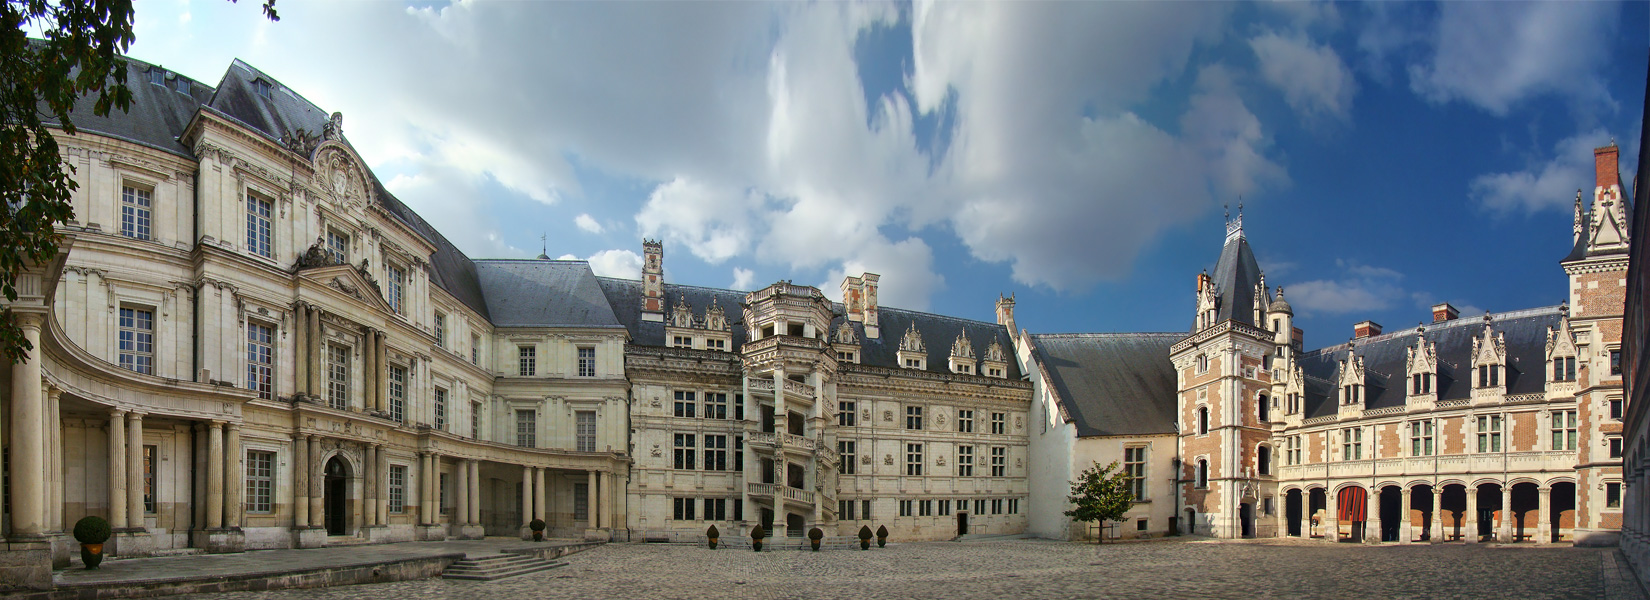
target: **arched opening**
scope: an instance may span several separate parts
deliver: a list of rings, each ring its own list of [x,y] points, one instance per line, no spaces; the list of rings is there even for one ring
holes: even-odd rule
[[[1380,505],[1380,542],[1394,542],[1399,541],[1402,521],[1407,517],[1407,509],[1403,506],[1401,489],[1395,485],[1381,488],[1379,501]]]
[[[1271,452],[1269,446],[1265,445],[1260,445],[1257,451],[1257,467],[1260,475],[1270,475]]]
[[[1198,412],[1198,435],[1204,435],[1208,433],[1209,420],[1207,407],[1199,407]]]
[[[1261,422],[1268,422],[1270,413],[1270,400],[1267,394],[1260,394],[1258,400],[1258,417]]]
[[[1571,482],[1559,482],[1551,484],[1549,517],[1551,521],[1549,528],[1552,542],[1573,541],[1573,531],[1575,524],[1576,492],[1576,485]]]
[[[1287,523],[1287,535],[1294,537],[1302,537],[1303,500],[1301,491],[1297,489],[1291,489],[1285,495],[1285,515]]]
[[[1364,532],[1368,517],[1368,492],[1363,487],[1350,486],[1338,492],[1337,501],[1336,523],[1337,531],[1329,533],[1337,541],[1363,542]]]
[[[349,531],[348,512],[349,501],[348,494],[348,485],[351,473],[348,463],[339,456],[334,455],[326,464],[324,470],[323,504],[324,512],[323,521],[329,535],[347,535]]]
[[[1307,512],[1310,520],[1309,537],[1325,537],[1327,533],[1324,528],[1327,504],[1327,492],[1322,488],[1311,489],[1308,495],[1308,508]]]
[[[1240,534],[1242,538],[1254,538],[1254,516],[1253,505],[1249,503],[1241,503],[1239,513],[1240,521]]]
[[[1441,501],[1441,516],[1444,533],[1443,538],[1448,541],[1462,540],[1467,533],[1465,528],[1467,501],[1467,494],[1465,486],[1460,484],[1450,484],[1444,486]]]
[[[1410,520],[1413,528],[1419,528],[1418,534],[1412,529],[1411,540],[1431,541],[1432,531],[1434,521],[1439,518],[1434,509],[1434,494],[1432,486],[1424,484],[1411,488],[1411,504],[1406,518]]]
[[[1481,484],[1476,488],[1477,498],[1477,525],[1475,533],[1481,542],[1487,537],[1494,539],[1500,520],[1505,514],[1502,504],[1502,485],[1494,483]]]
[[[1509,509],[1513,524],[1512,541],[1536,541],[1539,528],[1539,496],[1538,485],[1532,482],[1522,482],[1512,485],[1511,490],[1511,505]]]
[[[1208,461],[1205,459],[1199,459],[1196,474],[1195,487],[1199,489],[1207,488],[1208,474]]]

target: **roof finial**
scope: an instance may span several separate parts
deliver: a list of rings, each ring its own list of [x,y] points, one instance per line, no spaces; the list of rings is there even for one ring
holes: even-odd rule
[[[547,237],[545,234],[541,234],[541,254],[536,258],[543,260],[549,260],[547,253]]]
[[[1223,202],[1224,220],[1226,223],[1230,223],[1231,217],[1229,204]]]

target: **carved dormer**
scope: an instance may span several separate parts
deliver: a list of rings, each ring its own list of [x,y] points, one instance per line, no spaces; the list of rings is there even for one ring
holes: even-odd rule
[[[914,323],[912,323],[901,339],[897,356],[901,367],[923,370],[927,369],[926,361],[927,353],[925,344]]]
[[[1406,394],[1407,404],[1413,407],[1432,407],[1437,400],[1439,364],[1435,342],[1428,341],[1424,335],[1425,327],[1418,327],[1416,344],[1406,349],[1406,369],[1407,377]]]
[[[679,296],[678,301],[671,311],[668,325],[671,327],[687,329],[695,328],[696,324],[691,306],[684,296]]]
[[[1341,414],[1350,413],[1355,416],[1362,411],[1368,399],[1366,393],[1366,373],[1362,356],[1354,354],[1350,348],[1347,357],[1339,362],[1336,393]]]
[[[1609,145],[1595,149],[1595,187],[1587,231],[1587,256],[1626,253],[1630,239],[1627,207],[1620,178],[1618,162],[1619,148],[1613,142]]]
[[[972,344],[965,330],[954,340],[949,357],[950,372],[964,374],[975,374],[977,363]]]
[[[1547,389],[1550,397],[1570,397],[1576,389],[1578,358],[1578,350],[1574,333],[1571,327],[1567,305],[1560,305],[1561,317],[1557,328],[1548,328],[1545,348]]]
[[[1194,321],[1193,331],[1199,331],[1215,324],[1216,318],[1218,313],[1219,295],[1211,277],[1205,272],[1198,275],[1198,284],[1195,296],[1197,310]]]
[[[1283,374],[1281,392],[1277,392],[1281,399],[1281,409],[1285,415],[1284,422],[1288,425],[1297,427],[1304,418],[1305,388],[1305,377],[1300,365],[1291,361],[1288,365],[1278,368]]]
[[[981,366],[981,374],[992,378],[1006,378],[1009,358],[1003,345],[998,340],[994,340],[987,348],[985,356]]]
[[[1472,397],[1476,400],[1498,401],[1504,396],[1507,382],[1507,353],[1504,332],[1498,334],[1494,330],[1492,317],[1487,312],[1484,318],[1485,325],[1481,335],[1474,338],[1472,346],[1472,370],[1470,376],[1473,388]]]
[[[832,346],[838,361],[857,364],[860,362],[860,341],[850,322],[845,320],[835,330],[831,336]]]

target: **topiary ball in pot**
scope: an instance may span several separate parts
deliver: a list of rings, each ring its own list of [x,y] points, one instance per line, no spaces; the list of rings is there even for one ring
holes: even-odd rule
[[[534,519],[529,523],[529,527],[532,532],[534,541],[542,541],[543,537],[543,532],[546,527],[546,523],[540,519]]]
[[[862,526],[858,533],[858,536],[862,550],[867,550],[872,536],[871,530],[866,526]]]
[[[808,537],[810,541],[811,549],[814,551],[818,551],[821,545],[821,541],[823,537],[823,531],[819,528],[814,526],[808,533]]]
[[[81,555],[86,569],[93,570],[99,568],[103,555],[103,545],[112,535],[111,525],[104,519],[96,516],[87,516],[77,522],[73,530],[74,537],[82,544]]]
[[[719,538],[719,532],[715,525],[711,525],[707,530],[706,535],[708,542],[709,548],[713,550],[716,549]]]
[[[878,530],[876,531],[878,547],[885,547],[886,541],[888,536],[888,532],[885,526],[879,526]]]
[[[762,540],[766,534],[765,530],[761,525],[757,525],[751,532],[753,551],[760,552],[762,547]]]

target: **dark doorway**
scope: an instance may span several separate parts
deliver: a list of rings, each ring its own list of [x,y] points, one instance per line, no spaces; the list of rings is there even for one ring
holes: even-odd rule
[[[1287,492],[1285,496],[1285,514],[1287,522],[1287,532],[1289,536],[1302,537],[1302,494],[1300,490],[1294,489]]]
[[[1185,519],[1185,532],[1189,535],[1194,535],[1197,533],[1196,522],[1196,510],[1189,507],[1185,509],[1186,516]]]
[[[787,537],[794,537],[799,538],[803,536],[806,528],[804,519],[801,515],[793,513],[789,513],[786,520],[787,530]]]
[[[775,420],[774,407],[770,405],[760,405],[759,410],[760,410],[761,432],[771,433],[775,432]]]
[[[1537,535],[1539,527],[1539,492],[1537,484],[1530,482],[1522,482],[1512,485],[1511,490],[1511,506],[1509,511],[1512,516],[1513,532],[1513,541],[1537,541]]]
[[[797,489],[806,489],[805,482],[805,470],[803,466],[798,464],[787,463],[787,485],[792,488]]]
[[[1564,530],[1573,527],[1575,517],[1576,485],[1570,482],[1559,482],[1551,484],[1550,500],[1551,506],[1549,510],[1551,542],[1559,542],[1567,540]]]
[[[1253,517],[1253,505],[1248,503],[1240,504],[1240,526],[1242,538],[1250,538],[1254,537]]]
[[[326,463],[323,494],[324,516],[324,523],[329,535],[347,535],[348,486],[349,474],[348,465],[339,456],[335,456]]]
[[[761,524],[765,531],[769,532],[771,536],[773,528],[775,514],[773,509],[767,508],[761,508]]]
[[[1408,517],[1408,510],[1403,506],[1401,488],[1394,486],[1388,486],[1381,489],[1379,501],[1380,513],[1380,542],[1394,542],[1399,541],[1402,521]]]
[[[1419,511],[1421,519],[1419,524],[1420,530],[1417,538],[1422,541],[1430,541],[1432,537],[1432,531],[1435,523],[1439,516],[1434,506],[1434,492],[1431,485],[1418,485],[1411,489],[1411,504],[1409,508]]]
[[[788,432],[793,435],[801,436],[804,435],[804,418],[801,413],[793,412],[789,412],[787,416],[788,424]]]
[[[1258,397],[1258,416],[1260,421],[1264,423],[1270,421],[1269,416],[1270,403],[1268,395],[1263,394]]]
[[[1444,533],[1442,537],[1446,540],[1463,540],[1468,533],[1465,527],[1467,500],[1467,492],[1465,486],[1460,484],[1449,484],[1444,486],[1439,514],[1443,521]]]
[[[1497,484],[1483,484],[1476,489],[1477,497],[1477,527],[1476,533],[1481,541],[1487,536],[1493,537],[1496,533],[1496,514],[1506,512],[1502,510],[1501,486]]]
[[[768,458],[761,458],[762,483],[770,484],[775,483],[775,460]]]
[[[968,513],[964,512],[957,512],[957,535],[959,536],[968,535],[969,530],[968,527]]]
[[[1324,522],[1327,512],[1327,491],[1322,488],[1314,488],[1308,492],[1309,501],[1307,514],[1310,521],[1310,527],[1309,531],[1311,537],[1324,537],[1329,534],[1325,531]]]
[[[1367,519],[1372,516],[1368,514],[1368,491],[1361,487],[1353,486],[1342,489],[1337,495],[1336,528],[1348,527],[1348,533],[1343,540],[1339,535],[1339,531],[1328,532],[1335,540],[1359,543],[1364,542],[1364,535]]]

